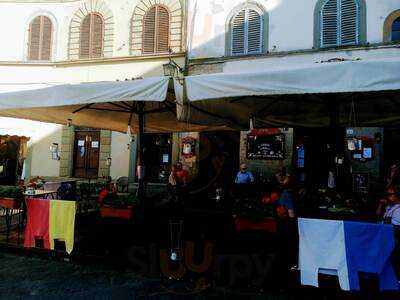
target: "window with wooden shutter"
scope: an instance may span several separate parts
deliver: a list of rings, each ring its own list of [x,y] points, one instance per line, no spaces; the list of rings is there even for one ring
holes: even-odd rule
[[[359,33],[360,11],[358,4],[355,0],[329,0],[324,3],[320,12],[321,36],[320,46],[323,47],[347,45],[355,45],[359,43]]]
[[[392,23],[391,36],[391,41],[400,41],[400,17],[399,17]]]
[[[170,33],[170,15],[168,9],[160,5],[156,5],[149,9],[145,15],[143,19],[143,28],[142,51],[144,54],[165,53],[169,51]]]
[[[234,16],[231,22],[231,54],[235,55],[258,54],[262,52],[263,42],[263,18],[261,14],[255,10],[251,9],[243,9],[238,13]]]
[[[98,58],[103,57],[103,49],[104,27],[104,22],[102,16],[96,13],[91,13],[86,16],[82,22],[80,29],[80,46],[79,57],[82,59]]]
[[[46,61],[50,60],[51,56],[52,34],[52,25],[51,21],[48,17],[44,16],[39,16],[34,18],[29,27],[28,55],[28,60],[39,60]]]

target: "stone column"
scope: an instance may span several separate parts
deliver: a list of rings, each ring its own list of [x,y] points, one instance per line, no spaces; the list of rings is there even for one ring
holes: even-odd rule
[[[107,165],[107,158],[111,157],[111,134],[112,132],[108,130],[101,130],[100,133],[100,147],[99,164],[99,168],[98,177],[110,176],[110,166]]]
[[[74,143],[75,132],[74,131],[74,126],[63,126],[62,131],[62,136],[60,152],[60,167],[59,176],[62,177],[72,177],[73,165]]]

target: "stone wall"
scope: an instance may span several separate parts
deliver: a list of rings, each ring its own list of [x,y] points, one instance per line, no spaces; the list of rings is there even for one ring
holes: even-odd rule
[[[192,75],[197,75],[215,73],[222,73],[223,71],[224,63],[203,63],[199,64],[195,64],[189,65],[189,74]]]

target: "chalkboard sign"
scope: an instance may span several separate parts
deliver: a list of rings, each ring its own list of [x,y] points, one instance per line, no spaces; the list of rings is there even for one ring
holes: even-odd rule
[[[247,137],[247,159],[260,160],[283,160],[285,157],[285,137],[283,134],[265,135],[261,135],[249,134]]]

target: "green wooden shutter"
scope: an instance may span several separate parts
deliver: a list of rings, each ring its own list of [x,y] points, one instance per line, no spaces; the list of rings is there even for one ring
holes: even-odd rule
[[[324,4],[320,13],[321,17],[321,47],[337,46],[339,41],[338,34],[338,19],[339,9],[337,0],[330,0]]]
[[[245,42],[246,30],[245,17],[246,19],[246,10],[242,10],[233,18],[231,26],[232,33],[231,42],[231,49],[232,55],[241,55],[246,54]]]
[[[247,12],[247,52],[249,54],[257,54],[262,52],[262,17],[257,11],[249,9]]]
[[[327,0],[324,4],[320,12],[320,20],[321,28],[320,39],[321,37],[320,46],[325,47],[347,45],[355,45],[359,43],[359,8],[355,0]]]

